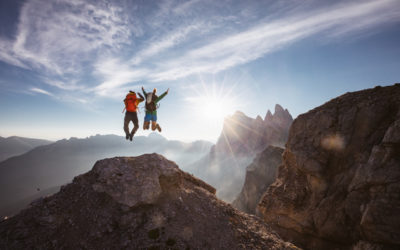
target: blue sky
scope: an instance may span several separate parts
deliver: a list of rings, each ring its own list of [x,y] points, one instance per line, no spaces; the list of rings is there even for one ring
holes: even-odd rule
[[[346,92],[400,82],[400,0],[360,1],[299,1],[295,0],[275,1],[209,1],[205,0],[177,1],[139,1],[28,0],[24,1],[0,1],[0,136],[15,135],[56,140],[71,137],[84,137],[96,134],[122,134],[123,106],[122,101],[128,90],[139,90],[142,85],[149,90],[156,87],[160,93],[170,87],[170,93],[160,102],[159,121],[167,138],[188,141],[199,139],[216,140],[222,128],[223,117],[240,110],[252,117],[263,116],[278,103],[288,109],[294,117]],[[138,117],[142,124],[144,115],[142,110]],[[139,129],[138,135],[148,134]]]

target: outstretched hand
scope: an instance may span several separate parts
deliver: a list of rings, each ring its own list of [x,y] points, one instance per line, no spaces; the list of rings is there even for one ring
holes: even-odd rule
[[[142,85],[142,89],[144,92],[144,87]]]
[[[168,95],[169,89],[169,87],[166,92]]]

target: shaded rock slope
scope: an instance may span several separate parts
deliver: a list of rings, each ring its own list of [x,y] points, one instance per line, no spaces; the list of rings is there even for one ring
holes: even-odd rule
[[[261,220],[238,211],[215,197],[215,189],[202,181],[180,170],[176,164],[157,154],[149,154],[136,157],[118,157],[98,161],[90,172],[76,177],[71,184],[62,187],[58,193],[32,203],[30,207],[15,216],[0,222],[0,249],[172,249],[296,249],[293,245],[283,241],[264,224]]]
[[[278,230],[282,237],[310,249],[348,248],[359,249],[400,249],[400,83],[393,86],[380,87],[352,93],[347,93],[298,117],[292,125],[277,180],[269,187],[258,208],[262,211],[264,220]]]
[[[284,147],[288,137],[289,129],[292,123],[293,119],[288,110],[283,108],[277,103],[273,114],[268,110],[264,120],[259,116],[255,119],[249,117],[239,111],[235,112],[232,116],[225,117],[223,128],[216,144],[211,148],[210,153],[197,162],[188,167],[187,170],[217,188],[217,197],[231,203],[237,196],[243,186],[246,172],[246,168],[252,161],[257,154],[261,152],[269,145]]]
[[[245,182],[241,191],[237,198],[233,201],[232,205],[242,211],[247,213],[256,214],[256,207],[260,200],[262,196],[267,189],[276,179],[279,165],[282,163],[282,154],[284,150],[278,147],[268,146],[263,152],[259,153],[252,163],[246,168],[246,173]]]

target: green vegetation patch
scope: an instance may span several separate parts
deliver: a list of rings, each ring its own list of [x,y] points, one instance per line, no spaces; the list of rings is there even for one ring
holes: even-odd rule
[[[160,234],[160,232],[159,228],[155,228],[157,229],[153,229],[148,232],[148,236],[149,238],[154,240],[158,238],[159,238]]]
[[[167,247],[168,246],[172,246],[176,244],[176,240],[171,238],[168,238],[166,242]]]

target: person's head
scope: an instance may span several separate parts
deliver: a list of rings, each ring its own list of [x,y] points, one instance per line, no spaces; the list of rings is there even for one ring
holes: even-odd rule
[[[136,93],[133,91],[129,90],[129,94],[136,96]]]
[[[157,90],[155,87],[153,90],[154,95],[155,93],[156,95]]]

